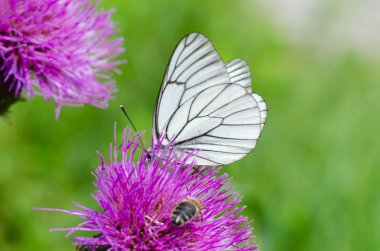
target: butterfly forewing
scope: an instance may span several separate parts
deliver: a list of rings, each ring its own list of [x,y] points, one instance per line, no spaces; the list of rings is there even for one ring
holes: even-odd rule
[[[251,93],[251,84],[249,67],[244,61],[237,59],[224,64],[214,47],[208,39],[199,33],[191,33],[179,42],[169,62],[155,107],[153,123],[155,143],[160,134],[166,134],[167,140],[171,139],[175,151],[196,152],[193,158],[198,165],[208,165],[212,166],[229,164],[243,157],[251,151],[255,146],[263,124],[263,110],[266,118],[266,105],[260,96]]]

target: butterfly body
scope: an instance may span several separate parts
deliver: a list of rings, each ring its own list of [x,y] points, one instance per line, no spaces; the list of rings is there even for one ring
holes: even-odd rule
[[[154,112],[153,125],[153,139],[156,143],[161,134],[167,136],[162,143],[163,147],[170,145],[178,155],[182,152],[195,154],[188,162],[195,160],[198,165],[212,166],[229,164],[242,158],[254,148],[264,125],[266,118],[267,108],[263,99],[257,94],[252,92],[250,71],[248,66],[243,60],[237,59],[224,63],[209,40],[200,33],[191,33],[181,40],[177,46],[169,62],[157,100]]]

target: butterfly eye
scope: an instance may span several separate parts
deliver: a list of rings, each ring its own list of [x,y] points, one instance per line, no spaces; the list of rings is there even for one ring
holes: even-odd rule
[[[146,154],[147,154],[146,157],[146,163],[150,163],[152,160],[152,155],[150,151],[147,151]]]

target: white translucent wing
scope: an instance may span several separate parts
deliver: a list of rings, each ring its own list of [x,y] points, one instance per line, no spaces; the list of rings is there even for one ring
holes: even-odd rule
[[[258,94],[256,93],[252,93],[253,96],[258,104],[259,110],[260,110],[261,122],[261,130],[264,126],[266,121],[267,115],[267,110],[268,112],[267,106],[265,102],[262,97]]]
[[[253,96],[257,102],[259,107],[261,119],[261,127],[262,129],[266,121],[267,113],[267,106],[265,102],[261,96],[256,93],[252,93],[251,73],[248,64],[243,60],[239,59],[235,59],[226,63],[226,68],[229,75],[232,83],[236,83],[239,84],[245,88],[250,94],[251,92]]]
[[[225,165],[237,161],[249,153],[255,146],[261,130],[261,125],[260,112],[256,101],[251,94],[238,84],[227,83],[214,86],[208,88],[186,102],[175,112],[169,123],[167,132],[169,137],[174,137],[175,147],[188,152],[197,151],[194,157],[198,165]]]
[[[261,115],[258,103],[253,95],[242,84],[242,80],[234,79],[237,83],[232,83],[229,73],[225,65],[209,40],[201,34],[193,33],[181,40],[174,52],[168,65],[155,108],[153,124],[154,132],[154,144],[161,133],[166,134],[167,139],[174,139],[173,146],[176,151],[197,152],[193,159],[200,165],[207,165],[212,166],[229,164],[243,157],[251,151],[255,146],[261,130]],[[239,74],[231,77],[239,77]]]
[[[232,83],[237,83],[243,86],[250,93],[252,92],[251,73],[249,67],[246,62],[240,59],[234,59],[225,64],[226,66],[227,71],[230,77]]]
[[[167,67],[163,82],[161,86],[154,113],[153,127],[154,131],[154,136],[155,142],[160,133],[166,131],[167,125],[169,120],[177,108],[189,99],[193,97],[200,92],[209,87],[224,83],[230,83],[229,77],[223,62],[211,42],[204,36],[198,33],[191,33],[182,39],[177,46],[173,54]]]

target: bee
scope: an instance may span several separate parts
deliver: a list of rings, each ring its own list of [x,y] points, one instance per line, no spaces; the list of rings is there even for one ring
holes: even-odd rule
[[[112,247],[109,245],[100,245],[92,246],[88,245],[84,245],[82,246],[77,246],[76,249],[78,251],[106,251]],[[98,238],[102,236],[102,234],[100,233],[93,236],[94,238]]]
[[[175,226],[181,226],[192,219],[198,214],[202,215],[201,216],[201,220],[203,221],[203,215],[201,211],[203,209],[203,205],[200,200],[192,197],[190,198],[185,199],[176,205],[172,213],[171,220],[172,218],[172,224]]]
[[[77,247],[77,250],[80,251],[106,251],[110,248],[112,247],[108,245],[102,245],[100,246],[81,246]]]

